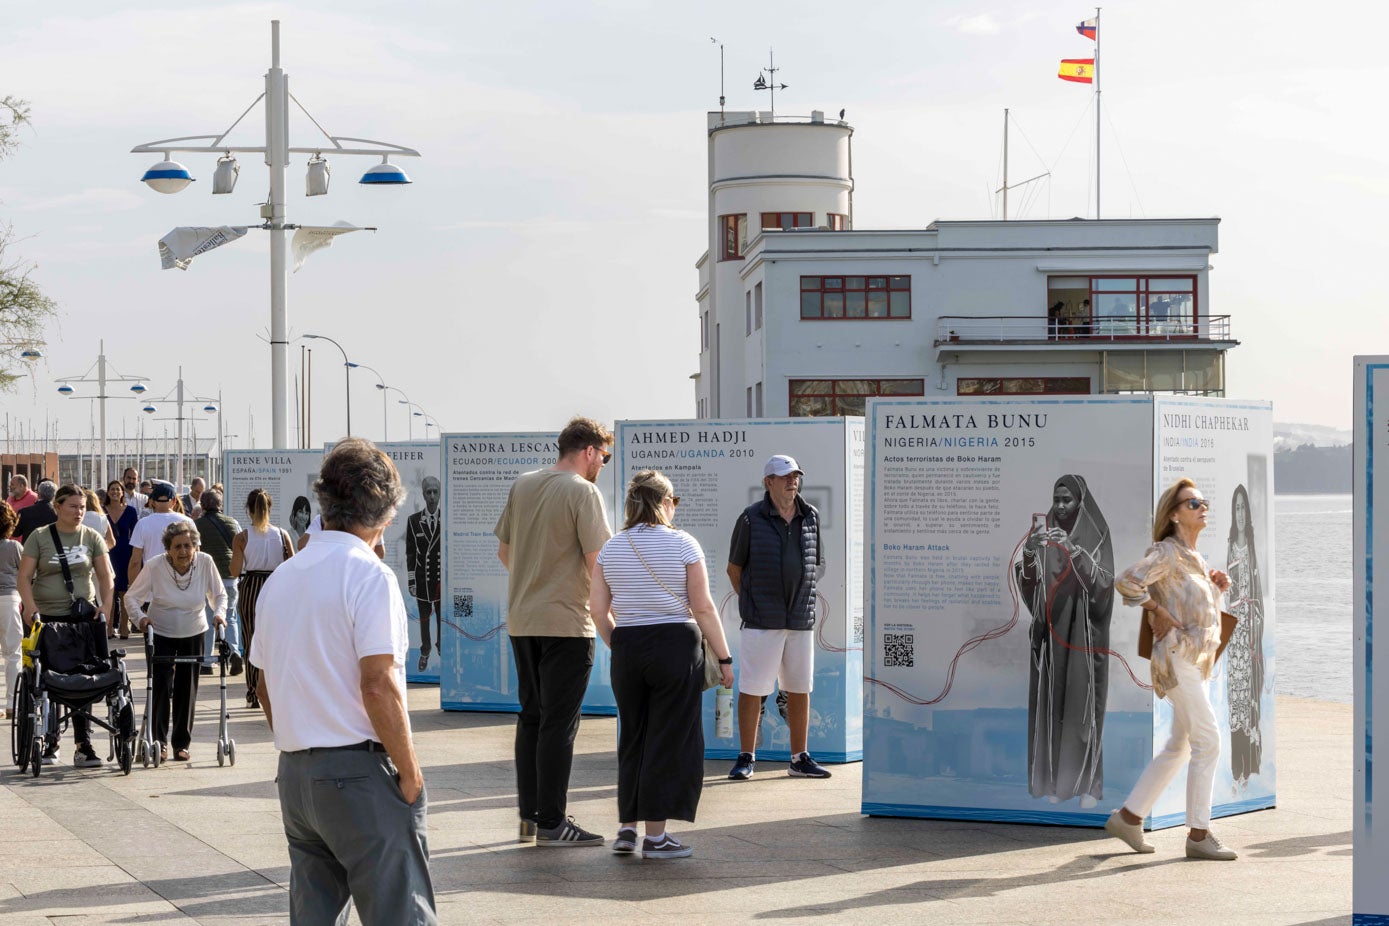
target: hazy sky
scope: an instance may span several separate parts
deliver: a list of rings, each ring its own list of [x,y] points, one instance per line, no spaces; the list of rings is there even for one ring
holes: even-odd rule
[[[718,38],[726,47],[728,108],[766,108],[751,83],[775,46],[782,114],[846,110],[855,133],[856,227],[923,227],[934,219],[996,216],[1003,107],[1013,110],[1012,179],[1053,171],[1031,198],[1026,217],[1091,215],[1089,88],[1056,79],[1057,60],[1093,51],[1073,27],[1095,11],[1080,3],[832,2],[505,2],[138,4],[79,0],[56,7],[30,3],[8,9],[0,36],[0,92],[32,101],[34,127],[18,155],[0,164],[0,214],[18,237],[5,257],[37,263],[34,275],[64,312],[33,382],[0,402],[12,420],[59,416],[64,437],[87,432],[91,402],[57,397],[53,378],[87,369],[102,337],[118,371],[146,376],[155,397],[173,388],[180,362],[190,392],[222,393],[233,445],[270,443],[267,234],[258,230],[180,270],[160,270],[155,242],[175,225],[256,224],[268,177],[263,165],[246,155],[235,194],[211,197],[212,155],[179,155],[199,180],[180,195],[157,195],[137,181],[157,157],[127,153],[136,143],[223,130],[262,92],[272,17],[282,20],[282,53],[292,92],[329,132],[416,146],[425,157],[399,160],[416,182],[408,188],[363,189],[356,182],[371,159],[335,158],[330,195],[305,199],[302,155],[289,168],[289,221],[316,225],[345,220],[382,229],[343,237],[289,279],[290,334],[327,333],[453,431],[555,428],[574,412],[610,419],[691,416],[697,345],[695,262],[705,248],[706,156],[704,111],[718,106]],[[1220,216],[1220,253],[1212,258],[1210,312],[1229,315],[1240,346],[1228,356],[1228,395],[1274,400],[1277,420],[1350,426],[1351,354],[1389,350],[1379,285],[1389,235],[1382,220],[1388,186],[1380,94],[1389,82],[1385,6],[1360,3],[1330,19],[1288,2],[1147,2],[1104,7],[1105,216]],[[314,351],[314,444],[344,432],[342,359],[321,341]],[[382,437],[382,401],[369,372],[352,373],[354,431]],[[109,431],[135,430],[138,402],[110,403]],[[231,141],[259,144],[264,122],[258,106]],[[404,438],[407,418],[391,397],[390,437]],[[314,127],[296,113],[293,143],[313,144]]]

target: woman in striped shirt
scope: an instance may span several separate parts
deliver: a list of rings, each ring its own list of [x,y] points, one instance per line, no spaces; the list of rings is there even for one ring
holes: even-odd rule
[[[662,859],[688,857],[694,851],[665,830],[667,819],[694,821],[703,781],[702,691],[704,668],[702,637],[706,635],[721,664],[723,685],[733,685],[732,658],[710,593],[704,554],[694,537],[671,526],[678,500],[667,477],[650,469],[633,476],[626,495],[624,529],[602,546],[592,575],[590,609],[599,635],[612,650],[612,684],[619,714],[618,779],[619,831],[612,848],[619,853],[636,852],[636,820],[646,821],[642,858]]]

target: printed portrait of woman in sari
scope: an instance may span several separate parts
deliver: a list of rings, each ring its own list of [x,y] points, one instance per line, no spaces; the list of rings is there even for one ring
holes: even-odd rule
[[[1228,540],[1226,571],[1232,580],[1226,599],[1228,609],[1238,620],[1225,654],[1230,730],[1230,750],[1232,774],[1237,788],[1244,789],[1250,776],[1260,771],[1262,750],[1260,698],[1264,683],[1263,641],[1264,619],[1262,586],[1263,578],[1258,561],[1250,500],[1243,484],[1236,486],[1231,503],[1231,527]]]
[[[1079,796],[1081,808],[1092,809],[1103,795],[1102,737],[1108,687],[1108,645],[1114,581],[1113,549],[1107,524],[1083,477],[1065,474],[1054,483],[1051,511],[1036,518],[1015,569],[1018,588],[1032,617],[1030,632],[1028,776],[1030,794],[1057,803]]]

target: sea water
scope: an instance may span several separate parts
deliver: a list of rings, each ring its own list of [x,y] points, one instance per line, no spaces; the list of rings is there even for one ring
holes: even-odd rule
[[[1275,691],[1279,694],[1350,703],[1353,699],[1352,674],[1353,615],[1352,610],[1352,495],[1276,495],[1274,504],[1276,583],[1276,668]]]

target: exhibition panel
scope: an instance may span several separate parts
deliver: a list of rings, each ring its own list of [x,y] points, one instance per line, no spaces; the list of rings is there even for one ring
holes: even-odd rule
[[[865,685],[864,813],[1099,826],[1127,794],[1167,736],[1171,714],[1153,692],[1148,663],[1136,655],[1141,612],[1125,606],[1115,588],[1115,576],[1142,558],[1150,547],[1154,501],[1172,479],[1190,474],[1216,504],[1198,546],[1211,568],[1243,570],[1250,541],[1232,542],[1229,502],[1236,485],[1245,486],[1244,527],[1255,524],[1261,560],[1269,563],[1271,408],[1264,403],[1123,396],[998,400],[873,400],[868,409],[868,637]],[[1238,603],[1233,592],[1227,603],[1253,630],[1237,680],[1226,678],[1229,661],[1219,663],[1209,684],[1227,761],[1231,751],[1230,683],[1236,688],[1236,723],[1262,711],[1272,725],[1272,579],[1249,571]],[[1217,773],[1216,816],[1272,804],[1272,752],[1246,774]],[[1180,775],[1157,802],[1149,825],[1171,825],[1184,800]]]
[[[862,759],[862,658],[863,610],[862,573],[863,418],[794,418],[771,420],[742,419],[732,420],[619,421],[616,447],[623,487],[640,470],[655,469],[669,477],[680,500],[674,526],[693,535],[705,553],[714,603],[718,608],[734,659],[735,673],[741,670],[738,590],[731,587],[727,572],[730,541],[735,524],[744,509],[763,500],[763,466],[773,454],[791,455],[802,469],[801,496],[819,511],[823,562],[815,606],[813,690],[811,694],[808,751],[820,761],[844,762]],[[773,696],[767,699],[757,758],[785,762],[791,757],[784,709]],[[723,739],[716,735],[714,690],[705,694],[704,719],[705,753],[708,758],[735,758],[740,751],[736,727]]]

